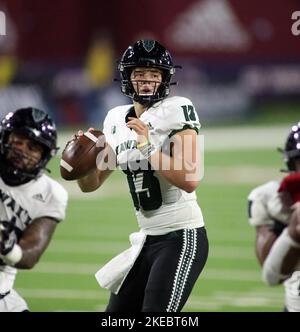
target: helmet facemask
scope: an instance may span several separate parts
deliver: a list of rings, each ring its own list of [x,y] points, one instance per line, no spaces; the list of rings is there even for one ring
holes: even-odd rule
[[[169,89],[169,84],[165,80],[166,73],[159,69],[151,67],[147,68],[135,67],[137,68],[132,68],[131,73],[130,82],[132,86],[133,92],[134,90],[133,96],[133,100],[138,102],[143,105],[151,104],[160,100],[164,98],[166,93],[167,89]],[[148,75],[150,72],[150,78],[144,77],[145,71]],[[134,78],[134,73],[136,74]]]
[[[10,185],[18,185],[29,181],[35,178],[40,174],[42,169],[45,167],[49,160],[48,153],[48,148],[40,143],[36,142],[40,145],[42,149],[41,153],[40,158],[29,153],[24,152],[21,148],[16,147],[14,143],[10,142],[9,138],[11,134],[22,134],[16,139],[21,139],[22,135],[25,138],[32,140],[30,137],[22,132],[14,131],[6,133],[6,134],[1,145],[1,153],[3,157],[3,161],[1,162],[2,174],[3,179]]]
[[[291,131],[287,138],[286,142],[285,147],[284,149],[279,149],[279,151],[283,153],[284,162],[286,163],[289,172],[293,172],[297,171],[296,166],[296,161],[300,160],[300,121],[298,124],[293,126]]]
[[[127,49],[123,55],[118,67],[121,79],[121,90],[123,94],[138,102],[143,105],[150,105],[167,97],[170,92],[170,81],[172,76],[175,72],[175,68],[180,66],[174,66],[170,55],[168,51],[156,41],[149,41],[141,40],[131,46]],[[152,69],[156,69],[160,71],[162,75],[162,80],[159,86],[152,95],[147,95],[136,92],[131,81],[131,73],[137,67],[151,70]]]
[[[50,159],[55,155],[57,150],[56,143],[56,130],[52,121],[45,112],[45,118],[40,119],[33,119],[32,113],[39,111],[37,110],[29,108],[16,111],[13,115],[9,114],[1,123],[0,142],[0,173],[3,180],[7,185],[15,186],[23,184],[40,176]],[[15,134],[15,137],[20,137],[16,140],[28,139],[32,141],[31,144],[40,146],[40,158],[36,159],[38,155],[24,152],[24,150],[18,147],[18,144],[12,144],[13,142],[12,134]],[[31,164],[32,162],[32,167],[27,167]]]
[[[289,151],[284,151],[284,161],[286,162],[288,169],[288,170],[292,172],[297,171],[296,166],[296,161],[299,161],[300,159],[300,151],[293,151],[287,152]]]

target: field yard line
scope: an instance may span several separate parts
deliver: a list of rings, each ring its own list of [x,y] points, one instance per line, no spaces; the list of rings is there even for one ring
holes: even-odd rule
[[[205,184],[218,184],[222,185],[227,184],[233,185],[234,184],[249,184],[254,185],[266,182],[272,179],[280,178],[281,176],[277,167],[259,166],[238,165],[236,166],[224,166],[220,167],[214,166],[204,167],[204,176],[201,181]],[[75,181],[65,181],[61,179],[56,180],[68,191],[70,198],[79,198],[83,200],[88,200],[95,199],[99,200],[111,197],[120,197],[129,195],[129,190],[127,184],[122,181],[113,180],[109,183],[105,183],[101,189],[90,193],[82,193]]]
[[[83,231],[78,230],[70,230],[64,240],[59,235],[53,242],[53,246],[69,247],[73,243],[86,243],[88,247],[99,249],[102,246],[114,247],[114,243],[116,249],[129,246],[130,245],[128,241],[126,243],[127,234],[132,233],[125,229],[114,230],[112,234],[108,234],[112,227],[101,227],[101,234],[94,231],[97,226],[90,229],[84,228]],[[210,242],[214,245],[221,246],[223,242],[225,247],[232,245],[242,247],[252,247],[255,229],[249,226],[249,235],[245,230],[244,225],[235,232],[231,234],[230,229],[225,229],[223,233],[215,229],[219,229],[224,226],[222,225],[223,219],[215,220],[211,217],[207,223],[208,227],[207,228]],[[238,229],[235,225],[234,229]],[[240,235],[244,233],[244,237]]]
[[[244,236],[247,240],[249,235],[251,239],[252,239],[252,235],[250,235],[253,231],[253,235],[255,232],[255,228],[251,226],[248,222],[247,216],[243,214],[243,218],[241,221],[238,225],[234,225],[234,227],[222,229],[221,226],[224,226],[223,221],[224,220],[216,220],[213,218],[210,219],[213,221],[209,221],[206,226],[208,233],[209,231],[209,236],[213,237],[214,238],[219,238],[217,237],[223,238],[223,235],[225,235],[225,239],[233,239],[241,238],[241,234],[246,231],[245,230],[244,226],[250,225],[248,226],[249,234],[248,233],[244,234]]]
[[[289,129],[286,125],[282,126],[275,125],[270,127],[264,126],[238,126],[219,128],[212,128],[206,127],[201,130],[200,134],[204,135],[205,150],[233,150],[237,149],[272,148],[283,145],[282,138],[288,134],[290,127]],[[66,143],[70,139],[74,132],[62,132],[60,131],[58,135],[58,146],[60,146],[62,151]]]
[[[97,243],[101,243],[107,245],[115,243],[118,245],[121,243],[128,247],[129,243],[129,235],[130,233],[139,231],[137,223],[133,215],[131,220],[128,225],[120,223],[118,225],[110,223],[102,224],[101,221],[101,216],[98,224],[96,219],[84,224],[84,226],[74,228],[74,226],[77,222],[77,220],[71,220],[66,223],[65,233],[57,234],[53,242],[59,244],[71,242],[78,243],[83,243],[93,246]],[[229,241],[248,244],[254,239],[255,229],[249,225],[246,214],[246,204],[245,205],[241,217],[235,217],[233,213],[233,218],[239,218],[239,223],[233,226],[222,229],[224,225],[222,218],[213,216],[209,218],[205,217],[208,234],[210,239],[214,241],[221,240]],[[57,231],[60,232],[61,228]]]
[[[214,166],[204,167],[204,176],[201,181],[206,184],[221,184],[219,185],[228,184],[232,185],[235,184],[251,184],[251,185],[264,183],[265,182],[270,181],[270,179],[280,179],[281,175],[280,175],[278,167],[258,166],[240,165],[235,166],[224,166],[220,167]]]
[[[68,289],[36,289],[18,288],[18,292],[23,296],[27,298],[35,298],[70,299],[72,299],[95,300],[93,299],[100,300],[102,294],[107,291],[99,289],[99,291],[88,290]]]
[[[112,239],[109,244],[108,242],[101,243],[100,241],[96,242],[90,241],[85,242],[83,241],[68,241],[55,242],[48,250],[49,252],[53,252],[60,253],[58,252],[71,253],[85,253],[104,254],[114,254],[124,250],[130,247],[130,244],[127,242],[114,242]]]
[[[231,281],[246,282],[260,282],[261,280],[261,276],[260,272],[255,270],[250,270],[236,269],[234,268],[230,269],[216,268],[218,269],[212,268],[204,268],[204,270],[200,278],[204,279],[215,280]]]
[[[86,275],[92,275],[96,273],[103,265],[102,264],[80,263],[58,262],[52,263],[48,262],[46,263],[40,262],[32,272],[26,271],[21,272],[24,273],[31,273],[35,274],[39,273],[56,274],[63,274]],[[261,276],[259,271],[252,270],[234,269],[236,268],[229,269],[217,268],[219,269],[211,268],[205,268],[201,276],[202,279],[215,280],[249,282],[260,282]]]
[[[110,184],[107,183],[103,185],[103,187],[99,190],[89,193],[83,193],[79,188],[76,182],[74,181],[65,181],[61,179],[55,179],[68,191],[70,198],[79,198],[83,200],[97,198],[97,200],[102,198],[126,196],[124,195],[128,194],[129,196],[129,190],[127,184],[123,185],[123,183],[118,181],[111,181]]]
[[[251,260],[255,257],[254,250],[251,246],[251,248],[231,247],[227,246],[225,247],[221,246],[217,246],[213,245],[210,249],[209,257],[219,258],[230,259],[236,259]]]
[[[46,262],[48,263],[40,262],[35,268],[33,273],[43,273],[64,274],[89,275],[95,274],[103,265],[103,264],[82,263],[78,264],[79,263],[61,262]]]
[[[56,241],[53,245],[48,248],[48,252],[55,253],[69,253],[96,254],[101,255],[105,254],[109,254],[113,255],[119,253],[124,250],[130,247],[130,244],[127,242],[99,242],[92,241],[88,242],[73,240],[75,241]],[[212,245],[210,251],[209,256],[216,258],[249,259],[253,259],[254,255],[254,249],[250,247],[245,248],[237,246],[222,246]]]
[[[100,296],[107,292],[105,289],[93,290],[64,289],[40,289],[32,288],[34,289],[24,288],[18,288],[18,292],[19,292],[24,296],[34,298],[41,298],[45,297],[50,298],[64,298],[68,299],[72,298],[85,299],[99,299]],[[242,298],[246,297],[250,299],[259,296],[263,298],[268,298],[273,301],[282,301],[282,294],[273,294],[262,292],[246,292],[216,292],[208,297],[217,301],[222,301],[227,300],[238,297]],[[204,296],[200,295],[191,295],[189,302],[195,302],[204,299]]]
[[[192,294],[188,300],[187,307],[201,307],[205,308],[206,301],[210,302],[213,304],[219,303],[219,306],[224,305],[228,305],[240,307],[259,306],[278,307],[282,307],[284,300],[284,292],[281,286],[277,288],[271,288],[257,289],[246,291],[237,291],[233,292],[231,291],[217,291],[213,293],[208,296],[204,296]]]
[[[220,150],[253,149],[253,148],[258,149],[273,148],[278,146],[282,146],[283,142],[282,138],[287,136],[290,129],[286,126],[258,127],[250,126],[236,127],[216,128],[211,129],[207,128],[203,129],[205,150],[214,151]]]
[[[248,291],[243,292],[235,291],[237,292],[225,291],[218,291],[213,294],[215,294],[220,298],[224,298],[232,297],[234,294],[240,296],[238,297],[243,297],[245,296],[254,298],[259,297],[263,297],[272,299],[277,300],[282,300],[284,293],[283,287],[277,287],[277,288],[265,286],[265,288],[263,289],[252,289]]]
[[[262,294],[253,296],[251,293],[228,292],[226,296],[222,296],[218,293],[212,294],[208,296],[191,296],[185,306],[185,308],[193,309],[198,308],[198,310],[203,310],[212,309],[216,310],[226,306],[243,307],[260,307],[262,312],[264,307],[279,308],[283,307],[284,297],[279,294],[275,299],[274,297]]]
[[[269,293],[256,291],[242,292],[216,292],[208,296],[196,295],[192,295],[185,306],[185,308],[201,310],[216,310],[229,305],[239,307],[262,307],[267,306],[273,308],[280,308],[283,303],[283,296],[278,292],[275,294]],[[102,300],[103,296],[108,292],[105,290],[99,289],[99,291],[89,290],[67,289],[36,289],[18,288],[19,293],[26,298],[31,299],[56,299],[67,300],[71,299],[88,300]],[[99,305],[95,309],[103,311],[105,306]]]
[[[135,220],[132,220],[132,223],[125,228],[124,225],[120,224],[113,228],[113,233],[111,224],[95,224],[94,221],[89,223],[84,224],[84,227],[78,228],[74,228],[73,223],[71,228],[66,229],[66,233],[62,235],[58,234],[54,239],[53,243],[61,244],[71,242],[87,245],[95,246],[95,243],[104,245],[108,245],[116,243],[117,246],[121,244],[127,246],[129,245],[129,233],[139,231],[138,226]],[[223,224],[223,220],[214,218],[212,217],[207,221],[206,226],[210,238],[215,241],[217,239],[237,241],[240,243],[244,240],[246,244],[254,238],[255,228],[250,226],[248,222],[246,214],[243,214],[241,220],[241,222],[233,227],[228,227],[222,230]],[[249,225],[248,231],[245,234],[245,226]],[[240,236],[244,233],[243,237]],[[69,228],[69,223],[67,223],[67,224]]]

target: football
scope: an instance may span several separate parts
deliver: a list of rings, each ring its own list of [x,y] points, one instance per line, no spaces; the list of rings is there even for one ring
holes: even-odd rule
[[[62,177],[66,180],[75,180],[80,178],[86,175],[90,171],[96,167],[96,159],[99,152],[104,149],[105,136],[101,131],[97,130],[91,130],[86,132],[81,136],[76,135],[72,140],[68,142],[65,148],[62,153],[60,164],[60,172]],[[103,141],[98,141],[99,137],[103,137]]]

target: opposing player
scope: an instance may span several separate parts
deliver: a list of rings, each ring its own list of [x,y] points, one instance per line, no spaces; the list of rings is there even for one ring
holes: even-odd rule
[[[291,131],[288,136],[283,152],[285,161],[287,165],[289,174],[280,182],[276,181],[269,182],[253,190],[249,196],[249,218],[250,224],[256,227],[256,251],[257,257],[262,267],[262,273],[264,281],[271,286],[283,283],[285,288],[285,311],[300,312],[300,202],[300,123],[293,126]]]
[[[114,155],[110,160],[116,159],[116,164],[126,173],[130,192],[141,231],[130,235],[132,247],[114,258],[95,275],[100,285],[111,290],[111,296],[106,312],[164,312],[179,311],[183,308],[194,285],[206,262],[208,253],[208,243],[201,211],[197,203],[195,191],[199,183],[199,170],[200,166],[197,139],[200,127],[198,116],[191,101],[183,97],[168,97],[170,89],[170,82],[175,70],[170,54],[161,44],[153,40],[139,40],[133,46],[129,46],[123,55],[118,68],[121,78],[121,91],[132,100],[134,104],[119,106],[109,111],[104,122],[104,133],[106,137],[108,156]],[[100,159],[100,165],[85,177],[78,180],[81,191],[88,192],[98,189],[113,170],[102,168],[104,158]]]
[[[14,283],[18,269],[30,269],[34,267],[47,247],[55,230],[57,223],[65,217],[65,211],[67,203],[67,194],[63,187],[43,173],[48,161],[56,154],[57,148],[56,144],[57,136],[55,125],[48,115],[39,109],[31,108],[24,108],[8,114],[1,122],[0,133],[0,258],[0,312],[17,312],[29,310],[25,301],[13,288]]]

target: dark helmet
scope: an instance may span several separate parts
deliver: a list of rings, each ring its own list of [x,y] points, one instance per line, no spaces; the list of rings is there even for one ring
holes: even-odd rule
[[[295,161],[296,159],[300,159],[300,121],[299,123],[293,126],[287,138],[286,142],[285,147],[282,151],[284,156],[284,160],[286,163],[289,171],[294,171],[296,170]]]
[[[170,81],[172,76],[175,72],[175,68],[179,67],[181,66],[174,66],[170,54],[161,44],[154,40],[138,40],[133,46],[129,46],[124,53],[118,66],[118,69],[120,73],[121,81],[121,90],[123,94],[142,104],[146,105],[160,100],[168,96],[170,91]],[[131,82],[130,77],[132,70],[137,67],[147,67],[160,69],[162,72],[162,82],[154,95],[147,96],[142,96],[135,92],[133,85]]]
[[[14,113],[9,112],[1,122],[0,127],[0,174],[5,183],[13,186],[25,183],[37,177],[48,162],[56,153],[58,149],[56,145],[57,139],[56,128],[54,123],[47,113],[38,109],[29,107],[16,110]],[[41,160],[31,171],[27,171],[14,167],[6,158],[7,154],[11,147],[8,143],[8,137],[11,132],[14,132],[26,135],[29,138],[42,145],[44,150]]]

